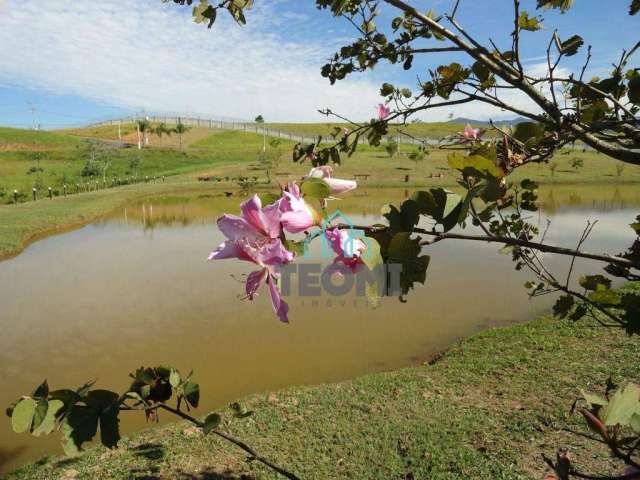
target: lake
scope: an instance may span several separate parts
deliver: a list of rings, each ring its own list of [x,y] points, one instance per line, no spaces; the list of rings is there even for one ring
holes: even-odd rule
[[[214,220],[224,212],[237,213],[240,199],[216,195],[158,198],[117,210],[105,218],[77,230],[39,240],[15,258],[0,262],[0,316],[3,334],[0,338],[0,406],[4,408],[47,378],[53,389],[79,386],[89,380],[97,379],[97,387],[124,391],[129,385],[127,374],[140,366],[173,365],[185,373],[193,369],[201,387],[200,415],[247,395],[295,385],[335,382],[364,374],[425,362],[429,355],[479,330],[529,319],[550,307],[555,299],[548,297],[530,300],[522,284],[533,276],[525,272],[515,272],[509,256],[498,254],[499,246],[457,241],[441,242],[424,250],[432,256],[426,285],[412,291],[404,304],[395,298],[385,298],[379,308],[371,309],[365,300],[354,296],[309,298],[289,297],[291,324],[281,324],[274,315],[266,291],[253,302],[243,301],[242,275],[253,271],[251,264],[235,261],[206,262],[207,254],[223,240]],[[617,253],[629,247],[634,236],[628,225],[640,211],[640,190],[635,186],[571,187],[541,188],[542,211],[531,216],[543,229],[548,218],[552,221],[547,237],[552,244],[574,247],[587,219],[599,221],[584,250]],[[58,434],[39,439],[12,433],[8,417],[0,425],[0,471],[5,471],[45,454],[61,454]],[[333,204],[357,223],[379,223],[381,206],[390,200],[401,201],[407,193],[401,190],[359,192]],[[147,426],[141,414],[123,412],[121,426],[125,434]],[[569,260],[546,257],[550,268],[563,273]],[[588,262],[578,261],[577,272],[600,272]]]

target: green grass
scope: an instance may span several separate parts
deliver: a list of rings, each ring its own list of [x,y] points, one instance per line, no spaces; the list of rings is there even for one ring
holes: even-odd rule
[[[70,192],[75,192],[75,183],[82,184],[90,180],[79,175],[87,160],[83,155],[83,139],[79,136],[98,135],[101,139],[118,134],[114,127],[101,127],[97,129],[76,130],[71,133],[36,132],[12,129],[0,129],[0,195],[0,258],[16,253],[30,240],[46,233],[75,226],[92,220],[116,207],[139,197],[164,192],[166,188],[194,189],[203,188],[219,188],[233,191],[239,188],[234,179],[240,176],[257,177],[260,188],[267,183],[265,171],[258,161],[264,139],[259,135],[237,131],[194,129],[184,136],[185,151],[178,150],[176,136],[162,140],[152,137],[152,146],[140,151],[136,148],[116,149],[107,178],[126,178],[132,175],[130,163],[133,158],[139,158],[138,179],[167,176],[167,183],[173,183],[172,176],[178,176],[179,187],[149,185],[121,187],[105,192],[84,193],[66,198],[46,199],[47,187],[52,187],[54,194],[62,194],[62,185],[67,183]],[[358,180],[362,188],[392,187],[411,189],[456,185],[457,174],[447,166],[447,151],[434,150],[421,162],[415,163],[407,157],[413,147],[403,146],[399,155],[391,158],[380,148],[362,146],[354,156],[343,158],[342,165],[335,167],[335,176],[353,179],[355,175],[368,174],[370,178]],[[640,166],[627,165],[619,176],[616,167],[620,163],[599,153],[566,150],[551,160],[556,167],[553,173],[549,165],[530,165],[517,170],[510,178],[515,182],[528,177],[546,185],[612,185],[640,182]],[[309,171],[310,163],[292,163],[290,153],[294,142],[284,141],[279,148],[279,162],[271,171],[271,187],[300,178]],[[228,179],[219,184],[199,186],[197,180],[200,175],[210,175]],[[12,202],[15,188],[26,203],[19,206],[4,205]],[[33,156],[38,153],[42,172],[31,174],[26,173],[36,164]],[[38,202],[31,202],[31,189],[37,184],[40,189]],[[577,170],[570,166],[572,158],[581,158],[585,165]],[[269,147],[270,156],[277,157],[276,151]]]
[[[546,469],[540,453],[554,456],[557,447],[569,447],[576,467],[585,472],[597,465],[599,473],[606,473],[610,460],[603,447],[564,430],[565,426],[584,434],[588,432],[581,420],[568,414],[579,388],[601,389],[610,374],[614,382],[622,382],[639,377],[640,342],[635,338],[585,322],[571,323],[544,316],[528,323],[485,331],[454,346],[437,362],[386,373],[373,374],[343,383],[289,389],[245,398],[242,405],[256,413],[247,420],[226,420],[222,428],[255,448],[258,452],[306,479],[352,478],[361,479],[427,478],[432,479],[541,479]],[[7,476],[12,480],[62,478],[72,470],[78,479],[178,478],[201,479],[278,478],[256,462],[247,462],[244,453],[214,437],[204,437],[182,422],[132,435],[114,452],[95,446],[76,459],[45,458]]]
[[[13,190],[18,190],[21,200],[31,200],[33,187],[37,188],[39,197],[46,197],[49,186],[57,193],[62,193],[63,185],[67,184],[70,191],[76,191],[76,184],[102,182],[102,176],[84,177],[80,174],[89,157],[85,148],[85,141],[78,137],[64,134],[7,129],[0,129],[0,204],[13,202]],[[238,132],[215,132],[207,131],[208,143],[192,148],[189,144],[204,137],[201,132],[191,133],[185,140],[187,146],[184,152],[170,146],[140,149],[132,148],[120,148],[113,151],[111,165],[106,173],[107,182],[120,178],[128,178],[137,173],[138,178],[168,176],[203,170],[219,164],[231,163],[237,165],[254,160],[263,143],[260,136]],[[140,160],[136,172],[131,164],[133,159]],[[43,170],[34,172],[29,170],[38,166]]]

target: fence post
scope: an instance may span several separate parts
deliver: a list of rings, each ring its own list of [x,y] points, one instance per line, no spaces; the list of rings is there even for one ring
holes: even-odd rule
[[[53,198],[52,189],[51,187],[48,187],[48,192],[50,200],[51,199]]]
[[[17,207],[18,203],[18,190],[16,189],[14,189],[14,201]]]
[[[32,189],[33,195],[33,201],[36,201],[37,199],[37,191],[35,187]]]
[[[67,186],[65,183],[63,186],[64,195],[66,198],[67,194]]]

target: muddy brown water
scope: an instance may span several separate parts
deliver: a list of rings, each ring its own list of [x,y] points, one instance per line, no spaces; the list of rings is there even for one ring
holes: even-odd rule
[[[341,381],[368,373],[416,364],[460,338],[493,326],[526,320],[549,308],[553,298],[529,300],[522,285],[532,275],[514,271],[510,257],[497,253],[498,246],[457,241],[440,242],[424,251],[432,256],[426,285],[411,292],[405,304],[387,297],[378,309],[370,309],[366,301],[351,294],[339,298],[326,296],[314,298],[289,297],[291,324],[285,325],[276,320],[266,292],[253,302],[240,300],[243,290],[242,275],[252,271],[251,265],[235,261],[206,262],[207,254],[223,239],[214,222],[222,212],[238,212],[238,199],[213,195],[196,197],[163,197],[119,209],[107,218],[74,231],[39,240],[15,258],[0,262],[0,405],[3,409],[23,394],[27,394],[45,378],[53,388],[75,387],[95,378],[98,387],[122,391],[130,384],[126,375],[141,365],[171,364],[185,372],[193,369],[201,387],[201,406],[197,411],[202,414],[249,394],[267,392],[289,386]],[[574,246],[587,218],[599,222],[584,248],[590,251],[616,253],[627,248],[634,237],[628,225],[640,211],[640,189],[635,186],[550,187],[541,190],[542,212],[531,217],[544,228],[547,218],[552,221],[547,238],[556,245]],[[8,417],[0,422],[0,473],[47,454],[61,454],[58,434],[43,439],[12,433]],[[405,198],[402,190],[360,192],[333,204],[357,223],[378,223],[380,207],[386,202]],[[124,434],[147,427],[141,415],[123,413],[121,425]],[[565,270],[568,259],[546,258],[557,273]],[[600,271],[588,262],[578,261],[577,273]]]

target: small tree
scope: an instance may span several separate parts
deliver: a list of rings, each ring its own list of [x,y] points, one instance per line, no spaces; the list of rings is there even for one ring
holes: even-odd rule
[[[263,135],[263,154],[266,154],[266,129],[264,126],[265,121],[262,115],[258,115],[255,119],[255,122],[262,125]]]
[[[136,179],[138,176],[138,170],[140,162],[140,157],[136,155],[136,156],[132,157],[129,162],[129,168],[130,170],[133,174]]]
[[[183,135],[189,131],[190,129],[191,128],[183,124],[180,119],[177,124],[174,128],[173,130],[179,137],[179,141],[180,149],[182,152],[183,148]]]
[[[409,157],[413,162],[414,160],[415,168],[416,170],[417,168],[418,161],[422,163],[427,153],[424,147],[421,146],[416,152],[411,152],[413,153],[409,154]]]
[[[173,130],[167,127],[167,126],[164,122],[160,122],[153,130],[154,133],[157,137],[158,135],[159,143],[162,144],[162,136],[165,135],[170,136],[173,132]]]
[[[570,165],[576,170],[578,170],[584,166],[584,163],[582,159],[577,158],[573,158],[570,162]]]
[[[147,147],[149,142],[148,139],[148,134],[150,130],[151,132],[152,126],[148,119],[137,120],[136,124],[138,133],[138,148],[140,149],[143,145]]]
[[[384,147],[386,151],[390,158],[392,158],[397,155],[398,151],[398,142],[392,139],[389,139]]]

